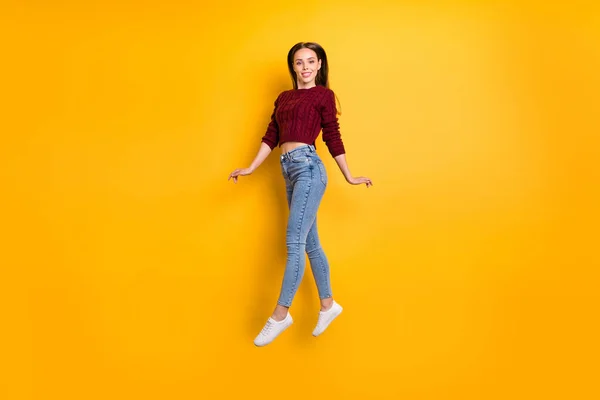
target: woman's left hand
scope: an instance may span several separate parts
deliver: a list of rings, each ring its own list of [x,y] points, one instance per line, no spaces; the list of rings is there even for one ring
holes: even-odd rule
[[[371,179],[370,179],[366,177],[352,177],[348,179],[347,180],[349,184],[355,185],[366,184],[367,188],[373,185]]]

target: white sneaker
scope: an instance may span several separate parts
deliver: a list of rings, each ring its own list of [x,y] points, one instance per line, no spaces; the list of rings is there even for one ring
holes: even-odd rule
[[[275,338],[292,324],[293,320],[289,312],[282,321],[277,321],[270,317],[265,325],[254,341],[255,346],[264,346],[272,342]]]
[[[326,311],[320,311],[318,321],[316,326],[313,332],[313,336],[317,336],[323,333],[329,325],[336,317],[340,315],[343,310],[343,307],[333,300],[333,303],[330,309]]]

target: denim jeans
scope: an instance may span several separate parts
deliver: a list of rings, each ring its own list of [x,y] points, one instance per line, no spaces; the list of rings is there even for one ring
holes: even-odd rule
[[[329,264],[318,237],[316,214],[327,185],[327,174],[323,164],[313,145],[305,145],[297,148],[281,156],[280,163],[285,182],[289,209],[289,216],[286,235],[287,257],[286,265],[278,304],[289,308],[304,274],[306,252],[308,256],[320,299],[332,297]]]

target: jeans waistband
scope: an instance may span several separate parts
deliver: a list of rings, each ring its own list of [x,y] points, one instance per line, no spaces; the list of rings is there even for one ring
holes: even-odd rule
[[[302,154],[315,153],[316,149],[314,145],[305,145],[297,148],[281,155],[280,159],[283,160],[290,160],[295,156]]]

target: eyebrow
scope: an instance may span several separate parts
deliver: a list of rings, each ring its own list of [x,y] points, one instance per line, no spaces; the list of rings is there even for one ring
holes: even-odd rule
[[[309,59],[307,60],[313,59],[316,57],[312,57],[312,56],[306,59]],[[303,59],[299,58],[294,61],[297,61],[301,60]]]

